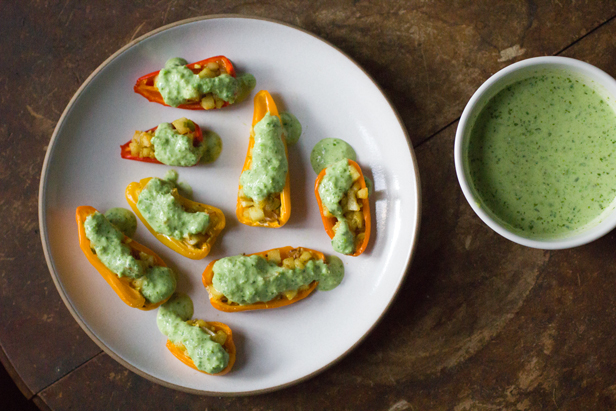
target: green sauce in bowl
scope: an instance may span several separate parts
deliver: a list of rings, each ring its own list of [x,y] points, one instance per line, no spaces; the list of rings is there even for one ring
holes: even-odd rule
[[[536,238],[553,238],[562,237],[589,225],[606,210],[616,196],[616,115],[610,101],[583,79],[558,70],[548,70],[509,85],[491,98],[475,120],[470,135],[467,157],[472,184],[484,207],[488,209],[505,224],[524,236]]]

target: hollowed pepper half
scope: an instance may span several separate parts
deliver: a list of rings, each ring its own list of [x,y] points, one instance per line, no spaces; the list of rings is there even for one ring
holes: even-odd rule
[[[158,126],[142,132],[136,131],[134,138],[121,146],[121,158],[126,159],[151,163],[162,164],[154,155],[154,151],[152,148],[151,139],[154,135],[158,127]],[[193,122],[191,122],[194,126],[194,131],[191,131],[194,148],[203,143],[203,134],[199,125]],[[177,130],[176,121],[172,123],[173,128]],[[130,147],[132,142],[133,148]]]
[[[171,249],[184,256],[196,260],[201,259],[207,256],[221,231],[224,229],[226,222],[223,212],[218,208],[205,204],[192,201],[181,196],[177,193],[177,189],[173,189],[173,196],[187,212],[206,212],[210,217],[210,223],[205,234],[207,238],[198,245],[189,244],[186,240],[180,240],[164,234],[159,233],[152,228],[138,208],[137,203],[141,192],[152,178],[144,178],[138,182],[133,182],[128,185],[125,192],[127,201],[134,212],[148,230],[162,243]]]
[[[229,355],[229,360],[227,365],[220,373],[211,374],[197,368],[195,364],[188,354],[186,348],[175,344],[171,341],[167,340],[166,346],[173,355],[186,365],[198,371],[206,374],[219,376],[227,374],[232,368],[236,359],[236,348],[234,344],[231,329],[226,324],[218,322],[206,322],[202,320],[191,320],[187,322],[195,326],[201,326],[203,330],[206,328],[211,334],[215,334],[221,331],[226,334],[226,339],[222,346]]]
[[[354,183],[359,185],[359,190],[352,186],[345,195],[346,205],[351,201],[350,196],[358,203],[360,210],[347,212],[345,216],[350,226],[355,228],[355,238],[354,251],[350,256],[358,256],[364,252],[369,242],[371,229],[371,218],[369,200],[367,195],[368,191],[363,174],[360,167],[355,161],[348,159],[349,166],[352,167],[359,176]],[[327,166],[319,174],[315,182],[315,194],[325,230],[330,238],[333,239],[336,233],[338,219],[326,210],[322,203],[321,197],[319,193],[319,187],[327,171]],[[356,194],[360,190],[365,194],[360,197]]]
[[[244,224],[250,226],[278,228],[287,223],[291,213],[290,181],[289,172],[287,172],[285,184],[282,192],[271,194],[261,205],[249,198],[244,198],[240,195],[243,191],[240,182],[236,209],[236,214],[239,221]],[[264,90],[258,92],[254,99],[254,111],[248,149],[242,173],[251,168],[252,162],[252,155],[255,142],[255,134],[254,129],[255,125],[261,121],[268,112],[280,120],[279,113],[274,100],[268,91]],[[288,153],[286,139],[283,133],[282,138],[286,157],[288,163]]]
[[[154,304],[147,301],[140,291],[133,287],[131,278],[125,277],[118,277],[118,275],[105,266],[93,251],[91,247],[90,241],[87,237],[84,225],[86,218],[97,211],[94,207],[88,206],[79,206],[76,211],[76,220],[78,227],[79,245],[88,260],[117,294],[124,303],[133,308],[137,308],[145,311],[155,309],[168,300],[168,298],[164,300]],[[166,267],[166,263],[154,252],[141,244],[125,236],[123,242],[137,255],[141,252],[153,257],[155,265],[159,266]]]
[[[134,89],[135,92],[142,95],[149,101],[168,106],[165,102],[160,92],[156,86],[155,81],[160,71],[160,70],[144,75],[137,80]],[[185,65],[195,74],[199,74],[209,63],[215,63],[219,66],[220,75],[225,73],[233,77],[237,77],[232,62],[224,56],[216,56]],[[178,108],[193,110],[206,110],[199,101],[179,105]],[[229,102],[224,102],[220,107],[216,106],[211,108],[220,108],[228,106]]]
[[[260,302],[244,305],[237,304],[229,301],[218,293],[213,286],[214,264],[219,260],[214,260],[205,269],[202,276],[202,281],[208,292],[212,306],[220,311],[233,312],[275,308],[290,305],[305,298],[313,292],[318,285],[318,281],[311,282],[308,286],[298,290],[292,298],[288,298],[282,294],[273,300],[265,302]],[[326,257],[320,252],[305,248],[296,248],[289,246],[278,248],[251,254],[247,256],[258,255],[269,260],[273,251],[276,255],[276,261],[279,261],[278,266],[284,266],[284,260],[289,259],[293,253],[300,259],[304,251],[311,253],[313,257],[317,258],[326,263]]]

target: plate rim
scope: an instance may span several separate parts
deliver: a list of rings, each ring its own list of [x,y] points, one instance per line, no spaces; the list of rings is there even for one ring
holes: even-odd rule
[[[275,19],[257,16],[237,14],[213,14],[180,20],[157,28],[131,41],[119,49],[101,63],[84,81],[71,98],[54,128],[43,163],[39,185],[38,218],[42,247],[48,270],[60,297],[71,314],[80,327],[101,350],[123,366],[139,376],[162,386],[190,394],[206,396],[237,397],[269,393],[289,387],[308,380],[335,365],[361,344],[382,320],[397,297],[406,278],[417,247],[421,223],[422,190],[418,165],[414,149],[407,129],[397,110],[386,93],[367,71],[344,51],[316,34],[295,25]],[[229,18],[264,21],[288,27],[304,33],[324,43],[342,55],[355,65],[372,83],[385,99],[396,118],[404,134],[413,166],[416,189],[415,219],[416,223],[412,238],[412,242],[405,265],[404,272],[388,303],[377,319],[358,340],[336,358],[318,369],[297,379],[278,385],[262,389],[238,392],[220,392],[195,389],[167,382],[151,375],[127,362],[108,347],[97,337],[77,312],[68,298],[59,280],[51,257],[47,232],[46,215],[44,208],[46,196],[46,185],[49,169],[50,158],[55,148],[55,141],[68,115],[82,92],[100,72],[116,58],[130,48],[150,37],[175,27],[199,21]],[[88,362],[99,355],[98,354],[85,361]]]

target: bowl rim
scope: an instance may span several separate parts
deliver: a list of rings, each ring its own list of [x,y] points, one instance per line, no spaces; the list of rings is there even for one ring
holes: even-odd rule
[[[479,105],[484,102],[484,97],[498,87],[502,88],[500,83],[505,78],[509,78],[523,70],[529,70],[533,68],[551,67],[565,70],[569,69],[601,85],[609,85],[611,89],[616,90],[616,80],[600,69],[588,63],[572,58],[556,56],[545,56],[526,59],[507,66],[494,74],[477,89],[466,105],[460,118],[455,135],[454,148],[454,161],[457,178],[465,198],[473,210],[482,221],[497,233],[513,242],[532,248],[550,250],[565,249],[575,247],[589,243],[605,235],[616,227],[616,198],[611,202],[611,209],[602,220],[593,226],[575,231],[571,234],[554,238],[533,238],[525,237],[513,231],[494,218],[482,208],[481,201],[473,192],[470,181],[466,173],[466,158],[464,150],[468,128],[473,126],[472,116]],[[616,94],[612,92],[611,96],[616,102]]]

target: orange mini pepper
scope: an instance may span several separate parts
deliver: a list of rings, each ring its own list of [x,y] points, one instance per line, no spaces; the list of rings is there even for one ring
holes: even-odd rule
[[[323,168],[319,174],[315,182],[315,194],[318,204],[324,227],[329,237],[332,239],[335,235],[333,228],[338,221],[336,217],[325,215],[323,206],[319,192],[319,187],[322,180],[326,173],[327,168]],[[365,232],[365,236],[362,242],[356,245],[356,248],[354,252],[351,256],[358,256],[364,252],[369,242],[371,229],[371,218],[369,200],[368,198],[362,200],[362,212],[364,220]],[[359,172],[360,176],[359,180],[361,188],[366,188],[366,185],[363,174],[359,165],[355,161],[348,159],[349,165]]]
[[[287,299],[282,297],[266,302],[257,302],[252,304],[242,305],[216,299],[210,291],[210,286],[212,286],[213,276],[213,267],[217,260],[213,260],[206,268],[203,273],[202,278],[203,283],[207,290],[210,296],[210,301],[213,307],[221,311],[228,312],[234,312],[275,308],[289,305],[305,298],[314,291],[318,284],[318,281],[313,281],[306,290],[301,290],[291,299]],[[286,247],[276,248],[280,251],[281,261],[289,257],[291,250],[297,249],[295,247],[287,246]],[[321,260],[327,262],[323,253],[307,248],[302,248],[302,250],[310,252],[315,255]],[[277,249],[272,249],[247,255],[259,255],[265,258],[268,253]]]
[[[149,101],[168,106],[165,102],[161,94],[155,84],[155,79],[158,75],[160,70],[141,76],[137,81],[134,87],[135,92],[142,95]],[[231,76],[236,77],[235,70],[232,63],[224,56],[216,56],[186,65],[193,73],[198,74],[202,69],[202,67],[211,62],[215,62],[219,64],[219,66],[223,67],[225,72]],[[193,102],[179,105],[178,108],[193,110],[206,110],[201,106],[200,102]],[[226,107],[230,104],[226,101],[222,107]],[[195,68],[198,64],[201,68]]]
[[[280,194],[280,203],[281,201],[279,216],[277,221],[253,221],[243,214],[246,209],[241,203],[239,193],[242,189],[241,184],[239,187],[236,209],[236,214],[239,221],[245,225],[276,228],[282,227],[287,222],[290,217],[291,212],[290,179],[289,173],[287,170],[286,182],[283,190]],[[274,100],[268,91],[263,90],[258,92],[254,99],[254,111],[248,149],[242,173],[251,168],[252,158],[252,151],[255,143],[254,136],[254,126],[261,121],[268,112],[272,115],[281,119]],[[288,153],[286,139],[283,133],[282,137],[285,148],[285,154],[288,161]]]
[[[97,211],[95,208],[88,206],[79,206],[76,211],[76,219],[78,227],[79,243],[80,247],[89,261],[122,300],[124,303],[133,308],[137,308],[145,311],[155,309],[168,300],[169,298],[154,304],[148,302],[142,294],[136,289],[132,287],[131,279],[126,277],[120,277],[105,266],[91,248],[90,240],[86,236],[84,224],[87,217]],[[142,252],[152,256],[158,266],[166,267],[165,263],[156,253],[128,237],[124,236],[124,243],[137,252]]]
[[[227,334],[227,338],[223,346],[225,350],[229,355],[229,360],[227,366],[220,372],[215,374],[211,374],[198,369],[195,365],[193,361],[188,355],[185,348],[176,345],[168,339],[166,345],[166,346],[172,354],[182,362],[192,368],[198,371],[211,375],[221,376],[227,374],[232,368],[236,359],[236,349],[232,337],[232,331],[226,324],[218,322],[207,322],[207,324],[213,327],[217,331],[221,330]]]
[[[151,179],[151,177],[129,184],[125,192],[126,198],[131,208],[149,231],[163,244],[180,254],[191,259],[197,260],[206,257],[209,253],[218,236],[225,226],[226,222],[223,212],[218,208],[205,204],[192,201],[183,197],[178,194],[176,188],[173,192],[175,197],[186,210],[205,212],[209,214],[211,220],[206,233],[208,236],[207,240],[203,242],[200,248],[189,244],[181,240],[156,232],[142,215],[137,206],[139,195],[143,189]]]

